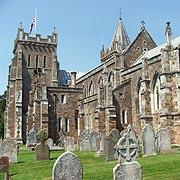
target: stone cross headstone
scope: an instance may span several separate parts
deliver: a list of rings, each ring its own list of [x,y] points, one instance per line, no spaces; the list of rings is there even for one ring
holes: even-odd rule
[[[9,180],[9,158],[6,156],[2,157],[0,159],[0,174],[1,172],[4,173],[4,180]]]
[[[170,139],[169,132],[167,128],[161,128],[156,132],[157,146],[158,152],[161,154],[170,153],[171,151],[171,144]]]
[[[73,152],[75,150],[74,137],[69,137],[69,136],[65,138],[64,141],[64,145],[65,151],[69,151]]]
[[[34,128],[33,127],[27,135],[26,142],[26,147],[35,147],[38,142],[37,137],[38,131]]]
[[[115,155],[115,150],[114,148],[118,141],[120,137],[120,134],[118,129],[112,129],[110,133],[109,137],[107,137],[107,155],[106,160],[109,161],[117,159],[117,157]]]
[[[17,163],[17,141],[13,139],[3,139],[5,140],[0,140],[0,157],[7,156],[9,159],[9,163]]]
[[[95,156],[98,157],[106,156],[107,154],[106,147],[105,149],[106,146],[106,142],[107,144],[106,139],[106,138],[104,134],[102,132],[100,135],[100,148],[96,154]]]
[[[41,130],[38,132],[37,139],[41,142],[37,144],[35,148],[36,158],[36,160],[49,160],[50,158],[50,153],[49,146],[45,144],[45,141],[48,137],[44,130]]]
[[[136,156],[136,151],[138,151],[138,143],[137,145],[138,140],[136,138],[135,140],[135,135],[133,135],[132,127],[128,125],[127,132],[123,134],[123,135],[119,140],[115,148],[118,155],[118,164],[113,168],[113,172],[114,180],[142,180],[142,169],[140,164],[136,161],[135,162]]]
[[[83,178],[83,169],[81,161],[79,159],[74,153],[68,151],[59,156],[55,163],[53,167],[52,176],[52,180],[82,180]]]
[[[156,155],[155,144],[155,135],[153,127],[149,124],[146,124],[143,129],[142,134],[142,152],[143,156],[145,156]]]
[[[48,145],[51,150],[54,144],[53,143],[53,139],[52,138],[48,138],[47,141],[47,145]]]

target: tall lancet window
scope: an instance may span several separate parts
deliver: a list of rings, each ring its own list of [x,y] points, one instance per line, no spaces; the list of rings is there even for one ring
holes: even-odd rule
[[[92,96],[94,93],[94,85],[92,81],[91,82],[89,88],[89,96]]]
[[[112,86],[114,86],[114,73],[111,71],[109,75],[108,82],[111,83]]]
[[[160,109],[161,108],[160,95],[160,79],[161,78],[157,77],[154,85],[153,94],[153,98],[154,102],[153,103],[154,107],[154,111],[156,111]]]

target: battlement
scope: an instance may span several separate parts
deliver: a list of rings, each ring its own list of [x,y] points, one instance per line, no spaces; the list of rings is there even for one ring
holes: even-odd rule
[[[24,28],[22,27],[22,23],[20,23],[20,27],[18,28],[18,32],[16,36],[16,38],[14,42],[14,47],[15,47],[14,51],[15,50],[18,42],[22,42],[30,44],[34,44],[32,43],[39,45],[37,44],[48,45],[53,45],[57,46],[58,40],[58,34],[56,31],[55,26],[53,31],[52,34],[53,35],[48,35],[47,38],[43,38],[42,39],[41,34],[35,34],[35,37],[30,36],[30,33],[24,32]]]

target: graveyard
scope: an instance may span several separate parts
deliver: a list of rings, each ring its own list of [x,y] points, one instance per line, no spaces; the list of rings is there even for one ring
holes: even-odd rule
[[[51,151],[50,160],[40,161],[35,160],[35,151],[20,150],[18,155],[18,159],[17,164],[10,164],[9,175],[11,180],[52,180],[52,171],[53,165],[55,161],[64,151]],[[137,160],[142,166],[143,176],[143,180],[179,180],[180,174],[179,168],[180,166],[180,152],[178,153],[173,153],[162,155],[159,154],[155,156],[144,157],[140,156]],[[113,180],[113,167],[117,164],[117,160],[111,161],[106,161],[104,157],[98,158],[95,157],[96,151],[86,152],[75,151],[74,153],[79,157],[82,162],[83,168],[83,180]],[[4,174],[0,173],[0,179],[3,179],[3,175]],[[178,148],[172,148],[175,149],[180,149]]]
[[[161,128],[155,133],[151,125],[148,124],[144,126],[142,136],[142,143],[140,143],[132,126],[128,125],[127,129],[120,133],[117,129],[112,129],[108,137],[105,137],[103,133],[98,134],[97,132],[86,130],[79,135],[78,144],[74,144],[74,137],[64,137],[63,144],[55,145],[50,137],[49,139],[44,130],[40,130],[34,137],[34,131],[27,145],[18,144],[13,140],[0,140],[0,179],[11,180],[71,180],[69,179],[78,180],[157,180],[179,180],[180,174],[179,168],[180,162],[180,146],[170,144],[169,133],[166,128]],[[33,144],[37,142],[35,146],[30,146],[31,142]]]

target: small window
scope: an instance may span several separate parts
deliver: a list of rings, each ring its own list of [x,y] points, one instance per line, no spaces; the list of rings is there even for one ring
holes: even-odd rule
[[[69,121],[66,117],[65,122],[65,132],[69,132]]]
[[[46,56],[44,56],[44,68],[46,68]]]
[[[31,58],[30,53],[28,56],[28,68],[31,64],[30,65]]]
[[[60,118],[58,118],[57,123],[57,132],[60,132],[62,127],[62,119]]]
[[[38,67],[38,55],[36,55],[36,67]]]
[[[61,95],[61,103],[64,104],[66,103],[66,95]]]
[[[122,111],[122,122],[123,124],[127,124],[127,112],[124,108]]]

